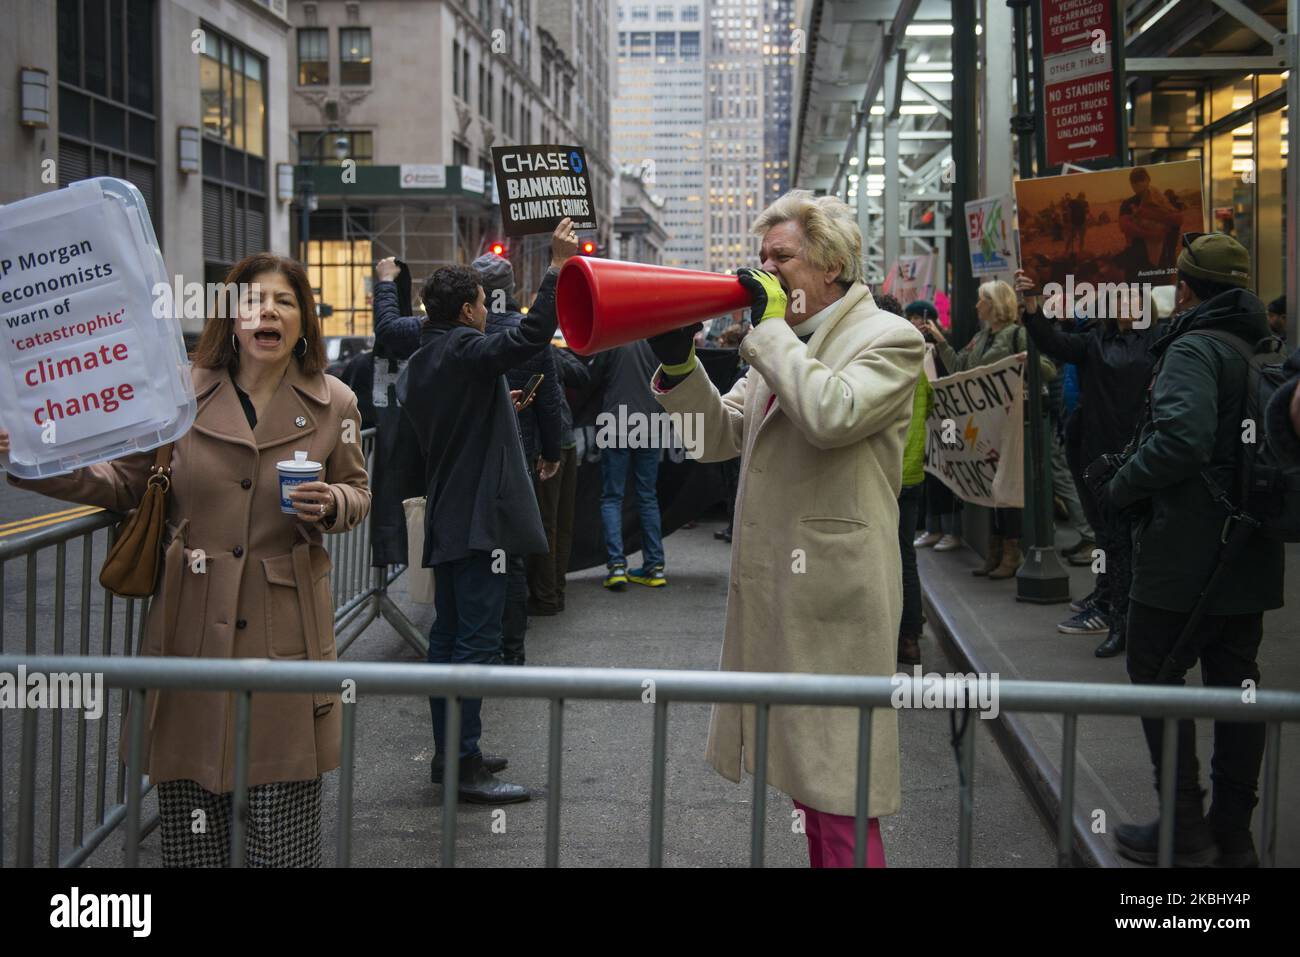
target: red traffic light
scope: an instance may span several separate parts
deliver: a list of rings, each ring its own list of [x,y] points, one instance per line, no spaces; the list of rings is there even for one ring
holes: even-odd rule
[[[491,245],[491,252],[495,255],[500,256],[504,256],[505,248],[502,243],[497,242]]]
[[[592,254],[595,250],[595,244],[590,241],[585,241],[582,246],[582,250],[584,254]]]

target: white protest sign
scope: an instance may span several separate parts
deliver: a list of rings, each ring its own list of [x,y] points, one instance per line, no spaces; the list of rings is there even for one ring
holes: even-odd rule
[[[972,275],[981,278],[1003,278],[1010,282],[1019,266],[1014,234],[1015,210],[1013,198],[1010,194],[975,200],[965,204],[968,244],[970,255]]]
[[[883,291],[895,297],[905,306],[912,301],[929,298],[937,255],[937,253],[916,255],[900,255],[894,262],[883,285]]]
[[[1013,355],[992,364],[933,380],[934,401],[927,421],[925,468],[964,501],[988,507],[1023,507],[1023,359]]]
[[[43,477],[155,447],[181,436],[193,422],[196,406],[176,308],[158,318],[152,293],[155,283],[166,285],[165,268],[143,198],[134,185],[118,179],[96,178],[0,208],[0,421],[11,434],[11,453],[4,469],[22,478]]]

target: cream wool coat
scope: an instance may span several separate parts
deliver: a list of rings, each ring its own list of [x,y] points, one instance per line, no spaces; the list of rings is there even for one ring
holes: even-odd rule
[[[655,396],[667,411],[703,414],[703,462],[741,457],[721,670],[893,676],[902,602],[897,499],[901,484],[902,459],[916,381],[922,370],[924,339],[906,320],[878,309],[864,284],[854,284],[805,346],[784,320],[766,320],[747,335],[739,350],[752,369],[722,397],[699,365],[683,382]],[[768,783],[813,809],[840,815],[855,814],[858,714],[856,709],[777,706],[770,711]],[[734,782],[754,769],[755,707],[721,703],[713,708],[705,756],[718,772]],[[873,719],[869,816],[895,814],[900,804],[897,713],[880,708]]]

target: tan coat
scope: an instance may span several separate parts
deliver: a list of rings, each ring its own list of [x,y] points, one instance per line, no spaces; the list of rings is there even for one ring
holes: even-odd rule
[[[703,413],[704,462],[741,456],[721,670],[893,676],[902,603],[897,500],[915,382],[921,373],[925,342],[909,322],[877,309],[865,285],[855,283],[805,346],[783,320],[764,321],[745,338],[739,350],[752,369],[722,398],[701,368],[658,399],[668,411]],[[777,706],[770,711],[769,783],[813,809],[841,815],[854,815],[858,717],[856,709]],[[753,772],[754,707],[725,704],[713,707],[706,757],[723,776],[739,782],[742,769]],[[895,814],[900,804],[897,714],[888,708],[874,712],[869,816]]]
[[[209,658],[336,659],[329,569],[320,527],[280,512],[277,463],[301,449],[325,466],[323,480],[331,484],[338,515],[329,531],[342,532],[359,524],[369,512],[370,498],[360,441],[360,420],[354,395],[342,382],[328,375],[305,376],[294,361],[251,432],[228,371],[195,368],[192,373],[199,406],[194,426],[175,444],[167,509],[167,542],[159,589],[150,601],[143,654]],[[234,693],[192,692],[148,693],[145,768],[154,782],[189,779],[218,794],[234,790]],[[339,765],[341,721],[337,695],[256,694],[252,697],[249,784],[311,779]],[[126,512],[140,502],[154,451],[76,470],[68,476],[14,483],[60,499]]]

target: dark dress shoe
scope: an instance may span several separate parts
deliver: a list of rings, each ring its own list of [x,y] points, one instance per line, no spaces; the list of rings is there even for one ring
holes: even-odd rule
[[[496,805],[530,801],[531,795],[526,788],[499,780],[486,768],[482,755],[461,761],[461,779],[458,791],[458,798],[467,803]]]
[[[1242,829],[1227,831],[1216,829],[1211,819],[1211,825],[1218,850],[1218,857],[1213,866],[1223,868],[1259,868],[1259,860],[1250,829]]]
[[[497,773],[508,767],[508,759],[502,756],[487,754],[481,755],[484,768],[491,773]],[[442,756],[438,754],[431,763],[431,782],[435,784],[442,784],[444,774],[444,764]]]
[[[1173,863],[1177,867],[1207,867],[1214,864],[1218,855],[1217,847],[1212,833],[1203,818],[1198,818],[1183,827],[1175,825]],[[1117,849],[1122,856],[1139,863],[1157,864],[1158,854],[1159,820],[1144,824],[1121,824],[1116,827],[1114,836]]]
[[[906,665],[917,665],[921,664],[919,644],[919,636],[899,634],[897,658],[899,663]]]
[[[1126,639],[1124,633],[1111,632],[1107,637],[1096,649],[1094,653],[1097,658],[1107,658],[1116,656],[1124,652],[1126,647]]]

